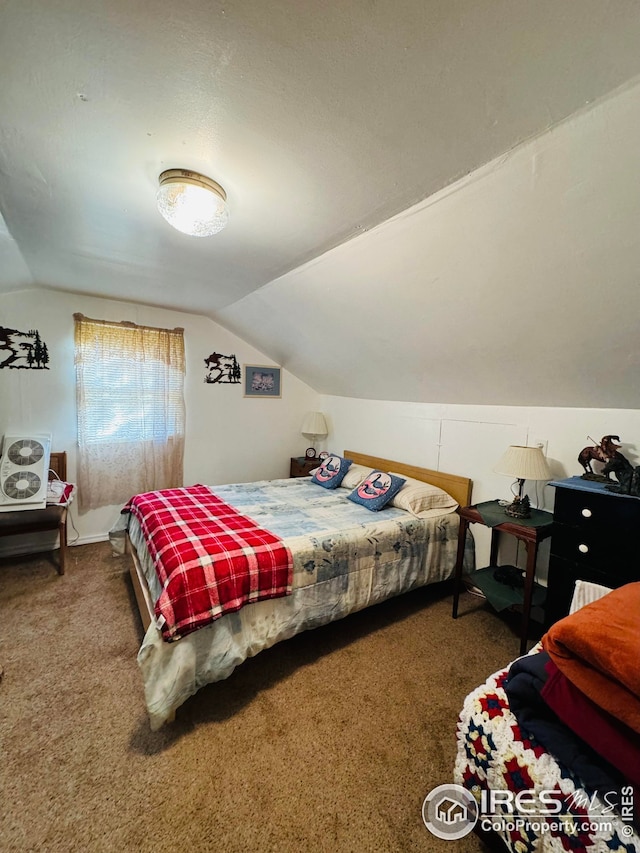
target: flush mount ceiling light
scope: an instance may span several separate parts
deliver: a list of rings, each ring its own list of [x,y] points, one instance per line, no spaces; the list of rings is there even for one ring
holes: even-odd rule
[[[160,173],[157,197],[158,209],[166,221],[182,233],[199,237],[210,236],[219,232],[226,226],[229,217],[225,191],[217,182],[199,173],[180,169],[170,169]]]

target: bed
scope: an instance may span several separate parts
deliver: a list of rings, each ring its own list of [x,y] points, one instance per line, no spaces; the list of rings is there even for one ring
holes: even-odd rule
[[[138,656],[151,728],[155,730],[174,719],[176,709],[203,686],[227,678],[242,661],[300,632],[323,625],[398,594],[453,577],[460,521],[454,508],[470,503],[471,479],[345,450],[343,457],[352,460],[354,466],[380,470],[433,485],[450,495],[446,509],[437,509],[419,518],[393,505],[375,513],[347,499],[350,488],[326,489],[312,483],[309,477],[217,486],[210,490],[214,496],[284,541],[292,556],[291,594],[255,601],[182,636],[168,637],[160,605],[163,589],[141,525],[132,514],[121,516],[123,520],[112,532],[112,543],[124,534],[125,549],[131,556],[130,572],[145,634]],[[473,563],[472,542],[467,549],[467,564]]]
[[[466,698],[458,723],[454,782],[472,793],[479,807],[475,831],[493,847],[518,853],[545,853],[571,851],[640,853],[638,814],[640,771],[640,699],[637,694],[640,668],[640,583],[614,591],[578,580],[570,615],[551,627],[541,642],[529,653],[493,675]],[[522,808],[518,808],[514,796],[523,791]]]

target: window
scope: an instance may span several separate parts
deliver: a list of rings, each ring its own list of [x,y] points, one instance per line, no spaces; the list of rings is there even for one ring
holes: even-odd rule
[[[126,502],[133,494],[182,485],[185,418],[183,387],[185,368],[183,329],[168,330],[123,323],[95,320],[76,314],[74,318],[79,457],[78,474],[78,499],[80,511]]]

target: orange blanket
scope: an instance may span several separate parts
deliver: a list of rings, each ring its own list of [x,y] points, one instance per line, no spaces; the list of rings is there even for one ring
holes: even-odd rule
[[[543,638],[543,646],[559,670],[594,703],[636,731],[640,733],[640,582],[621,587],[554,624]]]

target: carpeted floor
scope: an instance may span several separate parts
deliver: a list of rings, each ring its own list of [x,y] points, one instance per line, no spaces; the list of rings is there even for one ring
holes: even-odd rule
[[[459,620],[451,620],[451,597],[447,588],[419,590],[320,629],[300,635],[246,662],[226,681],[203,689],[179,710],[175,724],[153,734],[148,728],[136,658],[142,632],[128,577],[126,558],[113,558],[107,543],[70,548],[66,576],[58,577],[47,555],[0,561],[0,665],[5,669],[0,688],[0,850],[15,851],[211,851],[222,853],[325,853],[393,853],[397,851],[478,851],[484,848],[473,835],[455,843],[432,838],[420,819],[423,799],[434,786],[452,781],[456,719],[465,694],[518,654],[518,641],[510,629],[476,599],[463,595]]]

